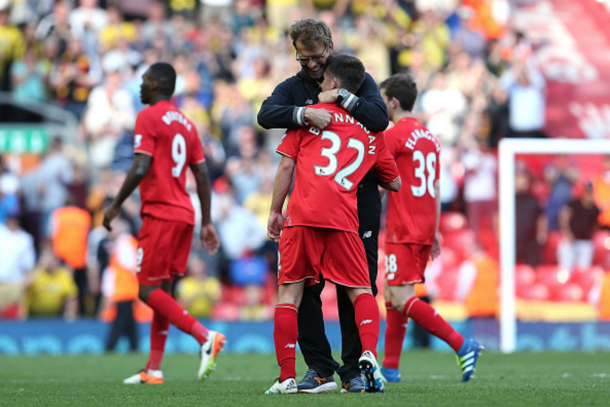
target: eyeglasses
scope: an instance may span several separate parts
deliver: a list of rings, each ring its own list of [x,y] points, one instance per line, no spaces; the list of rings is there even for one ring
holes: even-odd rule
[[[307,57],[299,56],[298,51],[296,54],[296,60],[302,65],[307,65],[311,59],[312,60],[316,63],[320,64],[324,62],[324,59],[328,50],[328,47],[326,47],[323,53]]]

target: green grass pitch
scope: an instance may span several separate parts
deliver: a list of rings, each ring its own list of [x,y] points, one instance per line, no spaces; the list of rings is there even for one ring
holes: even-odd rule
[[[136,372],[146,361],[145,355],[126,355],[39,357],[0,357],[0,406],[191,406],[346,406],[354,407],[387,406],[610,406],[610,353],[523,353],[508,355],[486,352],[479,361],[475,379],[468,383],[461,383],[459,370],[452,354],[423,351],[411,351],[403,354],[401,363],[402,383],[388,385],[386,394],[342,394],[337,391],[316,395],[305,394],[268,396],[263,394],[279,373],[274,355],[249,355],[221,354],[218,359],[218,370],[204,383],[195,380],[199,359],[194,355],[168,355],[163,362],[165,384],[160,386],[144,385],[122,385],[122,379]],[[297,369],[300,375],[306,373],[302,357],[298,354]]]

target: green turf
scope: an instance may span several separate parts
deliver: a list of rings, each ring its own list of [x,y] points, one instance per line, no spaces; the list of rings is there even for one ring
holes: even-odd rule
[[[103,405],[123,407],[136,406],[270,406],[396,406],[610,406],[610,353],[523,353],[512,355],[485,353],[480,360],[476,378],[465,384],[459,382],[460,376],[453,355],[446,353],[424,352],[409,352],[404,354],[401,363],[402,383],[388,385],[386,394],[341,394],[337,391],[318,395],[303,394],[276,396],[262,395],[279,372],[273,355],[220,355],[217,370],[206,383],[194,381],[199,360],[193,355],[171,355],[164,359],[165,384],[161,386],[140,385],[128,386],[121,384],[121,380],[136,371],[146,361],[143,355],[78,356],[54,357],[0,357],[0,406],[98,406]],[[296,366],[301,375],[306,371],[300,355]]]

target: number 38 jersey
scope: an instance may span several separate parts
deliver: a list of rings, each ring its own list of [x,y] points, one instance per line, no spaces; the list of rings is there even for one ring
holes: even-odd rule
[[[194,124],[169,102],[162,101],[141,111],[136,118],[134,145],[135,152],[152,156],[152,163],[146,175],[140,184],[140,192],[142,203],[141,214],[164,220],[184,222],[193,225],[195,214],[189,195],[186,191],[186,173],[188,166],[205,161],[203,150]]]
[[[314,127],[305,127],[289,130],[278,147],[277,152],[296,160],[296,172],[293,192],[289,200],[284,227],[303,226],[327,228],[357,233],[358,229],[357,193],[358,185],[364,176],[372,169],[381,182],[391,182],[397,179],[399,175],[393,158],[389,153],[382,133],[372,133],[352,117],[344,109],[333,104],[319,104],[310,107],[326,109],[332,113],[332,123],[322,131]]]
[[[386,243],[411,243],[429,245],[433,243],[436,226],[436,199],[434,185],[439,178],[440,166],[439,161],[440,145],[437,139],[417,120],[413,118],[403,118],[394,127],[384,132],[389,151],[394,156],[402,181],[402,189],[398,192],[388,192],[387,227]]]

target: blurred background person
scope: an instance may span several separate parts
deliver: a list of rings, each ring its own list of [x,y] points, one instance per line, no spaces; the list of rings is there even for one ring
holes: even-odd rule
[[[24,294],[26,286],[28,273],[32,270],[36,262],[36,258],[33,239],[31,235],[21,229],[18,219],[13,216],[6,218],[6,224],[0,222],[0,315],[3,315],[9,308],[13,308],[12,313],[14,317],[25,315],[23,307],[24,305]]]
[[[206,266],[205,262],[200,258],[195,255],[191,255],[187,267],[186,277],[180,279],[177,285],[176,290],[177,299],[182,307],[195,317],[202,318],[210,318],[213,310],[214,304],[219,301],[221,294],[221,288],[220,281],[215,277],[207,275]]]
[[[62,266],[59,258],[54,254],[52,249],[48,247],[42,251],[38,266],[32,276],[31,282],[27,290],[28,300],[28,311],[30,316],[37,317],[62,317],[67,320],[72,321],[76,319],[78,314],[78,289],[74,281],[72,273],[66,268]]]
[[[103,309],[110,306],[116,309],[105,346],[106,352],[115,350],[120,337],[126,337],[129,342],[129,349],[134,353],[138,348],[139,338],[134,309],[139,306],[138,291],[138,281],[136,275],[136,270],[138,262],[137,253],[138,244],[136,239],[130,232],[129,222],[120,217],[113,220],[111,224],[113,229],[109,234],[110,242],[106,243],[111,246],[109,264],[103,275],[101,291],[103,295],[105,304],[100,307]]]
[[[600,211],[595,204],[592,184],[588,182],[584,185],[580,184],[575,188],[574,199],[567,204],[562,210],[559,219],[559,225],[564,236],[557,249],[557,254],[558,264],[570,272],[576,267],[584,270],[591,266],[594,252],[593,235],[598,226],[598,219]]]

